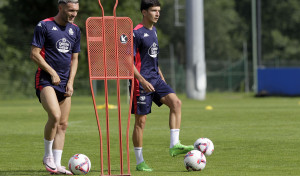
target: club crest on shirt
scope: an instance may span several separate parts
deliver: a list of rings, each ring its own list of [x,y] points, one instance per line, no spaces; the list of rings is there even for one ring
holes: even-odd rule
[[[148,53],[151,57],[156,58],[158,53],[158,45],[154,42],[150,48],[149,47]]]
[[[56,47],[58,51],[62,53],[66,53],[70,51],[71,47],[71,43],[65,38],[63,38],[59,40],[56,42]]]
[[[69,30],[69,35],[73,35],[74,33],[74,32],[71,27]]]

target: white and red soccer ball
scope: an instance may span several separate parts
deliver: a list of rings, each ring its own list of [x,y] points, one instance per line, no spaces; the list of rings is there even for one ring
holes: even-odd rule
[[[194,144],[194,150],[191,151],[186,154],[184,158],[184,162],[185,166],[188,171],[200,171],[204,169],[206,165],[206,156],[210,156],[213,153],[214,149],[214,145],[212,141],[210,139],[206,138],[200,138],[196,140]]]
[[[89,159],[86,155],[82,154],[76,154],[70,158],[69,163],[68,162],[69,169],[73,174],[74,175],[84,175],[88,173],[90,171],[91,167],[91,163]]]
[[[184,162],[185,166],[188,171],[200,171],[204,169],[206,165],[206,159],[205,155],[198,150],[192,150],[186,154],[184,158]]]
[[[198,150],[207,156],[209,156],[213,153],[214,149],[214,145],[212,141],[210,139],[206,138],[200,138],[196,140],[194,144],[194,148]]]

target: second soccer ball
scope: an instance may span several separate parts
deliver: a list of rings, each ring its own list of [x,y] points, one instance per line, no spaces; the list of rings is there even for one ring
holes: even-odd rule
[[[209,156],[213,153],[214,149],[214,145],[212,141],[210,139],[206,138],[200,138],[196,140],[194,144],[194,148],[200,151],[207,156]]]

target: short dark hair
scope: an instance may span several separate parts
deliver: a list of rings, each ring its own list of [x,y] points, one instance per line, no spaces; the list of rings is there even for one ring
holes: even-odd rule
[[[157,6],[161,6],[160,2],[158,1],[160,0],[141,0],[141,4],[140,9],[141,13],[143,10],[147,10],[151,7]]]
[[[58,4],[63,3],[65,4],[70,3],[79,3],[78,0],[58,0]]]

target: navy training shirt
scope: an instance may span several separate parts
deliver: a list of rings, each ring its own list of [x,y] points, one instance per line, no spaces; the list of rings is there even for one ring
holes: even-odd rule
[[[61,85],[66,85],[68,81],[69,77],[70,69],[72,54],[80,52],[80,31],[79,27],[74,24],[69,23],[65,26],[61,26],[55,22],[54,17],[52,17],[39,22],[35,29],[32,44],[33,45],[42,49],[40,53],[47,63],[56,71],[59,76],[61,80]],[[49,74],[44,71],[39,67],[36,75],[36,79],[38,75],[38,77],[49,76]]]
[[[161,79],[161,78],[158,71],[159,71],[158,66],[158,58],[159,48],[157,36],[157,32],[155,27],[152,28],[152,30],[146,28],[141,24],[140,24],[135,27],[133,31],[134,37],[134,59],[135,67],[144,78],[153,85],[158,81],[156,80]],[[135,87],[137,88],[139,87],[139,83],[136,78],[135,81]]]

